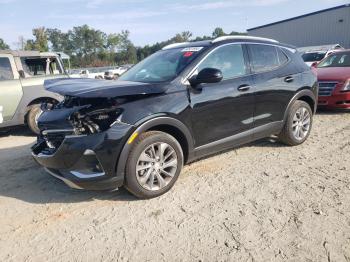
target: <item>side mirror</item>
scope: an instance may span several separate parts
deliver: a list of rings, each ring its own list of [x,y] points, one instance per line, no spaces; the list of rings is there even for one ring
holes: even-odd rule
[[[25,78],[25,74],[23,70],[20,70],[18,71],[20,78]]]
[[[223,78],[223,76],[221,70],[213,68],[204,68],[197,74],[199,75],[194,76],[189,79],[190,84],[194,87],[202,83],[216,83],[220,82]]]

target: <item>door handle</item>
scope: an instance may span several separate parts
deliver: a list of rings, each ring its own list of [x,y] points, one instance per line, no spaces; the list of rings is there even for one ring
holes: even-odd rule
[[[242,85],[238,87],[238,91],[243,92],[247,91],[252,87],[248,85]]]
[[[295,81],[294,80],[294,78],[292,76],[288,76],[283,80],[288,83]]]

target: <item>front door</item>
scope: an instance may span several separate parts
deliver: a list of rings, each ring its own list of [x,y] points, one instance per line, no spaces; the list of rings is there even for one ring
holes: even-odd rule
[[[4,54],[0,54],[0,125],[12,119],[15,113],[23,94],[21,83],[19,79],[19,75],[12,56]]]
[[[204,147],[219,144],[233,136],[244,132],[252,128],[253,122],[254,100],[254,91],[252,87],[252,80],[248,73],[245,46],[231,43],[214,49],[199,65],[196,72],[198,72],[205,68],[215,68],[221,70],[223,74],[223,79],[220,83],[202,84],[200,91],[191,89],[192,125],[195,141],[195,148]]]

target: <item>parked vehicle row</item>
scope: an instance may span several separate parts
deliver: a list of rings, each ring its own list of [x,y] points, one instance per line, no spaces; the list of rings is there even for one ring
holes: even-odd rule
[[[121,65],[123,66],[111,67],[98,67],[94,68],[78,69],[74,69],[69,72],[70,77],[75,78],[84,78],[99,79],[114,80],[116,79],[128,70],[132,65]]]
[[[335,44],[333,45],[314,46],[298,48],[298,50],[302,55],[302,57],[306,64],[311,67],[313,64],[319,62],[326,57],[336,51],[345,49],[339,44]]]
[[[50,80],[46,82],[47,90],[64,96],[65,100],[53,107],[45,108],[38,120],[41,133],[32,149],[34,159],[51,174],[74,188],[99,189],[111,190],[124,185],[131,193],[141,198],[150,198],[162,195],[174,185],[184,165],[204,156],[272,135],[277,135],[280,140],[288,145],[294,146],[302,144],[310,135],[313,117],[317,104],[318,87],[316,76],[304,62],[295,48],[270,39],[250,37],[219,37],[215,40],[169,45],[133,67],[116,81],[99,81],[91,79],[66,79]]]
[[[333,53],[318,63],[313,66],[318,78],[319,84],[319,94],[318,103],[319,107],[334,108],[350,108],[350,50],[341,50]]]

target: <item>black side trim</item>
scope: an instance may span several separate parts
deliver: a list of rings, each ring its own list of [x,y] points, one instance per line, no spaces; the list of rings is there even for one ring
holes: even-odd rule
[[[283,121],[277,121],[279,122],[274,122],[248,130],[238,134],[228,137],[222,139],[196,148],[194,150],[194,155],[196,159],[222,151],[235,147],[269,136],[280,132],[283,126]]]
[[[308,89],[304,89],[296,93],[290,101],[287,106],[286,110],[284,114],[284,120],[282,121],[286,121],[288,113],[290,109],[290,108],[295,101],[304,96],[308,96],[309,97],[313,100],[314,104],[314,108],[312,108],[312,109],[315,115],[317,108],[317,99],[312,91]]]

